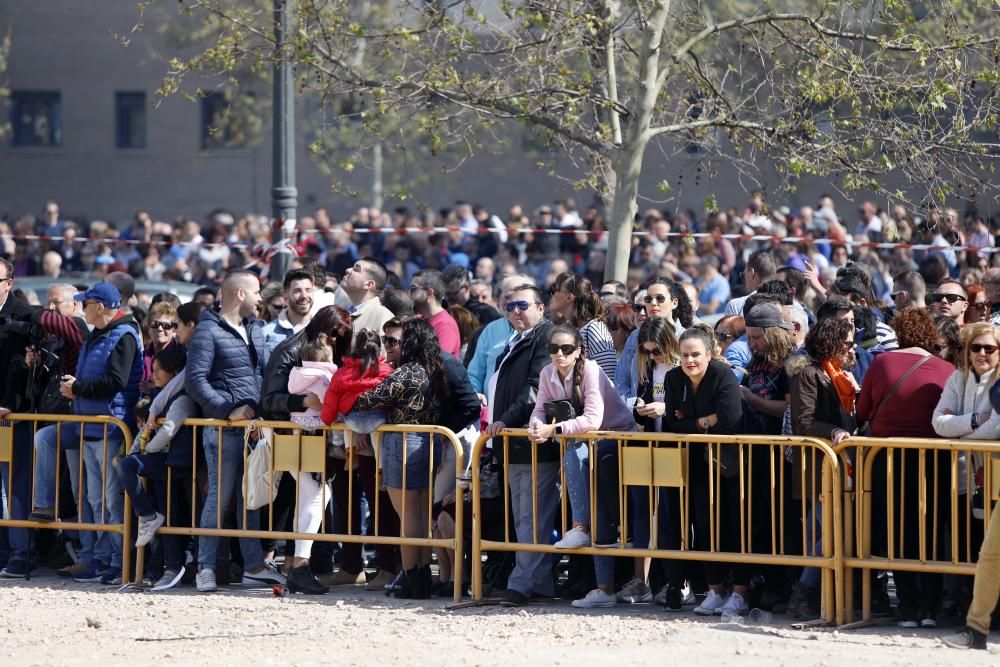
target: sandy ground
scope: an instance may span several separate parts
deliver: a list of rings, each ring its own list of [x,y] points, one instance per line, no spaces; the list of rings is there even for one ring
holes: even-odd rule
[[[421,665],[515,665],[652,664],[723,664],[788,666],[891,665],[1000,665],[1000,638],[994,632],[991,653],[954,651],[940,644],[937,638],[956,631],[953,627],[929,631],[903,631],[894,627],[837,632],[831,629],[794,630],[779,616],[771,626],[729,626],[688,613],[670,613],[648,605],[621,606],[610,610],[575,610],[563,601],[516,610],[492,607],[447,611],[449,600],[398,601],[354,587],[339,588],[327,596],[278,598],[268,589],[231,588],[201,596],[189,587],[162,593],[119,592],[114,588],[78,584],[46,575],[29,581],[0,580],[0,665],[139,665],[248,664]]]

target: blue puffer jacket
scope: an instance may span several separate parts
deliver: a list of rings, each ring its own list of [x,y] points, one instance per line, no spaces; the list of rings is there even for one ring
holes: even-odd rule
[[[214,311],[206,310],[202,314],[189,343],[184,390],[201,407],[204,418],[227,419],[233,410],[243,405],[249,405],[260,416],[259,404],[262,378],[261,372],[267,360],[261,322],[251,319],[244,320],[243,324],[249,335],[251,345],[247,345],[240,334]]]
[[[73,401],[73,413],[80,415],[108,415],[122,420],[134,434],[136,426],[133,410],[140,396],[140,382],[144,368],[144,358],[142,352],[142,342],[133,319],[129,317],[125,321],[99,332],[97,336],[85,342],[79,354],[76,379],[80,382],[89,382],[106,376],[109,372],[109,358],[122,336],[131,336],[135,339],[137,352],[132,362],[127,385],[109,399],[100,399],[76,397]],[[100,424],[89,424],[84,427],[84,437],[89,440],[99,440],[103,438],[104,426]],[[116,427],[112,432],[109,428],[109,437],[116,438],[121,437]]]

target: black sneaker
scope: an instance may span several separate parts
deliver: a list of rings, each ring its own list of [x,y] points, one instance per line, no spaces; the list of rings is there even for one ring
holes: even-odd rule
[[[966,649],[987,650],[987,636],[967,626],[962,631],[954,635],[940,639],[948,647],[960,649]]]
[[[529,604],[530,598],[527,596],[513,589],[508,589],[501,604],[503,607],[524,607]]]
[[[683,598],[681,590],[679,588],[671,587],[666,590],[664,606],[667,611],[681,611],[683,606]]]

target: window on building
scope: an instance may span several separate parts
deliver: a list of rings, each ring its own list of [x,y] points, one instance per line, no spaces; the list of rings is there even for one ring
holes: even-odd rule
[[[17,147],[58,147],[62,145],[61,108],[61,96],[59,92],[45,91],[15,91],[10,94],[11,122],[11,145]]]
[[[116,148],[121,149],[146,149],[146,94],[142,92],[116,92],[115,97],[116,123]]]
[[[207,93],[201,99],[201,145],[203,150],[228,149],[246,147],[250,140],[250,134],[254,131],[250,105],[253,100],[252,94],[246,94],[238,100],[233,100],[224,93]]]

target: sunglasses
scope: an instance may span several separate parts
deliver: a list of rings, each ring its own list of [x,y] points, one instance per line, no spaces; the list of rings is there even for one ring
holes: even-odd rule
[[[931,346],[934,353],[939,354],[950,347],[950,344],[946,344],[942,345],[936,343]]]
[[[401,340],[395,337],[386,335],[382,335],[381,338],[382,342],[385,347],[395,347],[401,345]]]
[[[662,356],[662,349],[658,346],[650,348],[644,346],[640,349],[645,353],[654,356]]]
[[[647,304],[652,304],[655,299],[657,304],[662,304],[666,302],[668,296],[662,295],[647,295],[643,297],[643,301]]]
[[[894,300],[906,295],[908,291],[895,291],[897,292],[892,292],[890,296]]]
[[[980,302],[978,303],[972,304],[974,308],[981,312],[984,312],[988,310],[990,306],[990,304],[986,302]]]
[[[169,331],[177,328],[177,322],[163,321],[152,321],[148,324],[150,329],[161,329],[165,331]]]
[[[645,306],[644,306],[640,304],[633,304],[632,308],[635,313],[644,313],[645,311]]]
[[[988,355],[992,355],[998,351],[998,346],[994,345],[970,344],[970,350],[974,353],[978,354],[980,353],[984,353]]]
[[[943,300],[947,301],[949,304],[953,304],[959,301],[967,301],[967,298],[961,295],[953,294],[931,293],[928,298],[930,303],[937,303]]]
[[[841,345],[843,350],[850,350],[856,347],[856,343],[853,339],[848,341],[843,341]]]
[[[735,335],[731,334],[716,332],[715,336],[717,340],[722,342],[730,340],[737,338]]]
[[[538,302],[516,301],[507,302],[506,309],[507,313],[512,313],[516,311],[524,312],[532,305],[536,304]]]
[[[567,357],[574,353],[578,348],[579,346],[571,344],[559,344],[549,343],[549,355],[555,355],[560,352]]]

